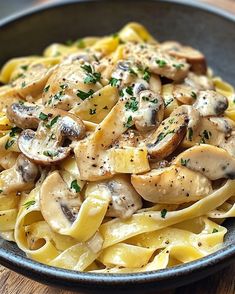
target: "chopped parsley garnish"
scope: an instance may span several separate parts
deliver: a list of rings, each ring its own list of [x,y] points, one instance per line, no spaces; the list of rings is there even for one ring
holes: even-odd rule
[[[49,91],[50,87],[50,85],[49,85],[45,87],[43,91],[46,93]]]
[[[120,81],[120,79],[112,78],[111,78],[109,83],[112,87],[116,87],[120,86],[121,79]]]
[[[47,150],[43,152],[43,155],[47,156],[52,158],[58,155],[58,152],[56,151]]]
[[[161,209],[161,217],[165,219],[167,213],[167,209],[163,209],[162,211]]]
[[[173,68],[174,67],[178,70],[180,70],[183,66],[184,68],[184,64],[173,64]]]
[[[193,90],[191,93],[191,97],[195,99],[197,99],[197,96],[195,92]]]
[[[29,201],[23,204],[23,206],[27,209],[31,208],[30,207],[30,206],[35,205],[36,201],[34,200],[30,200],[32,201]]]
[[[129,116],[126,123],[124,123],[124,127],[128,128],[132,126],[132,116]]]
[[[77,90],[77,91],[76,95],[83,100],[87,99],[89,97],[93,94],[94,94],[94,92],[91,88],[88,92],[80,91],[82,90]]]
[[[42,112],[40,112],[39,117],[39,119],[44,121],[48,120],[48,115]]]
[[[55,124],[56,124],[60,116],[61,115],[58,115],[54,117],[50,122],[50,124],[45,125],[50,128]]]
[[[112,36],[114,37],[112,38],[118,38],[119,36],[119,34],[118,33],[114,33]]]
[[[135,97],[133,97],[132,96],[131,101],[126,102],[125,106],[126,110],[132,110],[130,111],[134,112],[138,110],[138,100],[137,102]]]
[[[17,127],[12,127],[11,132],[9,134],[10,137],[14,137],[16,134],[21,132],[23,130],[21,128]]]
[[[181,165],[183,166],[187,166],[187,165],[190,160],[191,159],[185,159],[181,158]]]
[[[26,86],[26,82],[24,80],[21,85],[21,88],[24,88]]]
[[[145,81],[149,82],[151,75],[149,71],[147,70],[149,69],[145,69],[144,71],[143,78]]]
[[[0,189],[0,193],[4,192],[2,191],[4,190]]]
[[[16,141],[12,140],[7,140],[6,145],[5,143],[5,148],[6,150],[10,148],[14,143]]]
[[[126,93],[130,95],[133,95],[133,88],[130,86],[129,85],[126,89]]]
[[[80,39],[76,41],[76,44],[78,48],[83,49],[87,46],[85,46],[85,41],[84,43],[83,39]]]
[[[28,65],[22,65],[21,68],[22,70],[27,71],[28,67]]]
[[[169,123],[172,124],[174,122],[175,118],[171,118],[170,120],[169,118]]]
[[[144,101],[149,101],[149,97],[145,96],[143,96],[142,99]]]
[[[210,139],[211,135],[212,135],[210,131],[204,130],[203,133],[203,137],[208,140]]]
[[[81,189],[77,182],[77,180],[74,180],[71,182],[70,189],[74,189],[76,192],[77,193],[81,191]]]
[[[162,132],[158,135],[157,139],[155,144],[156,144],[161,141],[168,135],[175,132],[174,130],[170,130],[172,131],[168,131],[164,133]]]
[[[173,102],[173,100],[175,99],[171,98],[166,101],[164,101],[164,106],[166,107]]]
[[[59,86],[61,87],[60,88],[63,90],[67,88],[68,88],[68,84],[63,84]]]
[[[95,109],[91,109],[89,110],[89,114],[92,115],[96,114],[96,107]]]
[[[160,68],[162,68],[166,66],[167,64],[167,62],[165,60],[157,59],[156,62]]]
[[[192,141],[193,133],[193,132],[192,128],[188,128],[188,137],[189,141]]]
[[[219,231],[215,228],[214,227],[212,233],[217,233]]]
[[[92,74],[92,69],[91,65],[89,65],[85,64],[80,67],[83,69],[88,73]]]
[[[92,74],[89,73],[84,80],[84,83],[87,84],[96,84],[96,82],[100,81],[101,77],[101,74],[100,73],[96,73],[96,72]]]

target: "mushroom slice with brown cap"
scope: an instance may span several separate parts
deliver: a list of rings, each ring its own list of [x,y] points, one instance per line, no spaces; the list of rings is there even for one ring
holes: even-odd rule
[[[200,114],[193,106],[187,105],[183,105],[178,107],[171,113],[171,116],[176,116],[183,115],[181,114],[187,115],[188,119],[188,123],[187,127],[193,129],[191,130],[195,130],[200,122]]]
[[[212,78],[209,77],[205,75],[198,75],[192,72],[189,72],[187,76],[184,81],[184,84],[190,86],[192,89],[200,91],[201,90],[213,90],[214,88],[214,84]]]
[[[113,178],[109,180],[96,182],[92,183],[89,183],[86,190],[86,194],[89,195],[93,193],[91,192],[97,193],[98,190],[101,194],[106,194],[110,198],[110,202],[106,216],[115,217],[119,218],[124,219],[131,217],[136,211],[142,207],[142,203],[141,198],[135,190],[130,183],[128,176],[118,175],[113,177]]]
[[[42,214],[44,218],[53,230],[60,233],[62,231],[71,227],[71,225],[75,220],[78,214],[81,205],[81,201],[79,193],[73,192],[73,190],[68,187],[58,171],[55,171],[46,177],[41,187],[40,194],[40,205]]]
[[[4,194],[6,194],[14,192],[26,191],[32,189],[38,176],[39,172],[38,168],[35,164],[30,161],[23,155],[19,155],[15,164],[12,168],[5,170],[4,171],[0,173],[0,187]]]
[[[43,108],[42,106],[32,104],[28,104],[12,103],[7,109],[7,116],[10,121],[14,124],[21,128],[25,129],[26,128],[37,129],[39,122],[40,122],[39,115]]]
[[[206,90],[208,91],[200,91],[199,95],[197,97],[196,101],[193,105],[193,107],[197,109],[203,117],[204,116],[217,116],[224,113],[224,112],[228,107],[228,100],[226,97],[219,93],[215,91],[211,90]]]
[[[184,114],[172,116],[162,121],[162,122],[155,132],[149,135],[145,142],[146,146],[151,157],[158,158],[160,159],[165,158],[173,152],[177,147],[183,139],[186,133],[188,122],[188,116]]]
[[[139,106],[138,111],[134,116],[134,120],[136,129],[141,132],[146,132],[156,128],[160,124],[163,119],[164,115],[164,105],[162,97],[158,94],[156,94],[153,92],[149,90],[144,90],[139,93]]]
[[[174,41],[167,41],[160,44],[160,46],[161,50],[165,51],[172,56],[173,56],[177,58],[182,58],[186,59],[188,63],[190,63],[192,71],[198,74],[206,74],[207,70],[207,65],[205,57],[201,52],[191,47],[187,46],[183,46],[179,43]]]
[[[195,146],[188,149],[177,156],[173,162],[175,164],[181,166],[182,164],[188,166],[186,167],[190,169],[201,173],[211,180],[214,180],[226,178],[231,179],[235,179],[235,158],[226,151],[221,148],[206,144]]]
[[[148,68],[150,72],[154,73],[172,80],[177,81],[183,80],[187,76],[189,69],[189,64],[183,59],[176,58],[161,50],[158,46],[144,43],[145,44],[136,44],[128,43],[125,47],[124,52],[123,50],[124,57],[134,60],[144,68]]]
[[[136,191],[146,200],[154,203],[175,204],[188,203],[186,202],[196,201],[203,198],[212,192],[211,182],[204,176],[201,173],[193,171],[183,166],[179,166],[171,165],[170,167],[155,169],[147,173],[139,175],[132,175],[131,182]]]
[[[195,102],[195,98],[196,100],[198,94],[198,90],[196,89],[191,88],[189,85],[183,84],[176,84],[174,85],[173,86],[173,91],[172,93],[174,98],[178,100],[179,102],[183,104],[187,104],[191,105]]]
[[[46,165],[56,163],[62,160],[68,156],[71,150],[71,146],[63,146],[65,139],[74,140],[78,140],[82,138],[85,134],[85,127],[83,123],[79,118],[72,114],[56,109],[44,109],[39,115],[40,123],[39,123],[37,131],[35,132],[29,129],[23,131],[19,137],[18,141],[18,145],[21,152],[30,159],[35,162],[39,164]]]

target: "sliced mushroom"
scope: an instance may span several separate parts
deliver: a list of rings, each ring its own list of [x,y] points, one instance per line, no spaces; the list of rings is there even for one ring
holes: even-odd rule
[[[184,114],[182,115],[187,115],[188,119],[188,128],[190,128],[193,130],[195,130],[198,126],[200,122],[200,113],[193,107],[189,105],[184,105],[177,107],[171,114],[171,116],[178,116]]]
[[[178,204],[185,203],[198,200],[203,198],[212,192],[212,187],[210,181],[204,176],[201,173],[193,171],[183,166],[179,166],[171,165],[170,167],[155,169],[145,174],[139,175],[132,175],[131,182],[136,191],[146,200],[155,203],[174,204]]]
[[[187,104],[191,105],[195,102],[195,98],[196,100],[198,94],[198,90],[193,89],[189,86],[185,84],[175,84],[173,87],[173,94],[174,98],[178,100],[179,102],[183,104]]]
[[[66,229],[70,228],[72,223],[74,222],[78,214],[81,204],[80,194],[73,190],[75,189],[70,189],[66,184],[58,171],[55,171],[46,177],[41,187],[40,194],[40,205],[42,214],[44,218],[53,230],[59,233],[63,232]]]
[[[66,139],[73,140],[78,140],[82,138],[85,134],[85,127],[83,123],[79,118],[72,114],[63,111],[58,109],[53,109],[45,108],[38,116],[40,120],[37,131],[36,132],[30,129],[24,130],[19,137],[18,142],[18,146],[21,152],[27,157],[36,163],[46,165],[50,164],[55,163],[67,157],[71,150],[71,146],[64,146],[64,144],[71,142],[66,142]],[[32,116],[33,121],[36,121],[34,116]]]
[[[183,58],[187,60],[191,65],[191,70],[196,73],[201,74],[206,74],[207,70],[207,65],[205,57],[201,52],[191,47],[187,46],[183,46],[179,43],[174,41],[167,41],[160,44],[160,48],[164,51],[165,51],[169,54],[177,58]]]
[[[62,63],[54,72],[51,76],[47,83],[44,90],[43,97],[43,102],[46,106],[51,107],[55,106],[58,108],[65,110],[69,110],[78,103],[82,103],[84,95],[87,97],[91,95],[102,87],[100,83],[100,79],[99,74],[94,72],[94,69],[92,65],[81,60],[79,61],[71,61],[66,63]]]
[[[214,89],[214,85],[213,81],[210,77],[203,75],[198,75],[192,72],[189,72],[187,76],[184,81],[185,84],[191,87],[194,91],[197,90],[212,90]]]
[[[176,58],[161,50],[156,45],[146,44],[136,44],[128,43],[125,48],[123,53],[125,57],[134,60],[144,68],[148,68],[150,72],[154,73],[167,78],[177,81],[183,80],[187,76],[189,69],[189,64],[183,59]]]
[[[38,168],[35,164],[30,161],[23,155],[19,155],[15,164],[12,168],[5,170],[1,172],[0,177],[1,189],[3,194],[6,194],[14,192],[26,191],[32,189],[38,176],[39,172]]]
[[[172,116],[162,121],[162,122],[155,132],[148,137],[145,142],[149,153],[151,157],[158,158],[160,159],[165,158],[173,152],[184,138],[186,132],[188,121],[188,116],[184,114]]]
[[[201,91],[197,97],[196,101],[193,106],[199,111],[202,116],[216,116],[224,113],[228,106],[228,100],[226,97],[219,93],[215,91],[211,90],[206,90],[208,91]]]
[[[27,104],[13,103],[8,107],[7,112],[7,116],[11,122],[19,127],[24,129],[26,128],[37,129],[38,125],[40,121],[39,116],[39,114],[42,110],[44,108],[38,105]]]
[[[226,151],[221,148],[206,144],[195,146],[190,148],[178,155],[174,161],[174,164],[179,165],[184,165],[188,168],[192,170],[197,171],[201,173],[211,180],[223,179],[224,178],[235,179],[235,158]]]
[[[142,207],[142,203],[141,198],[129,182],[129,178],[125,176],[119,175],[109,180],[96,182],[94,183],[89,183],[87,187],[86,194],[89,195],[93,192],[97,193],[98,192],[106,195],[110,198],[110,202],[107,213],[106,215],[112,217],[118,217],[124,219],[131,217],[136,211]]]
[[[164,105],[162,97],[158,94],[156,94],[153,92],[149,90],[144,90],[139,93],[139,105],[138,112],[134,115],[134,119],[135,125],[137,130],[141,132],[146,132],[156,128],[160,124],[163,119],[164,115]]]

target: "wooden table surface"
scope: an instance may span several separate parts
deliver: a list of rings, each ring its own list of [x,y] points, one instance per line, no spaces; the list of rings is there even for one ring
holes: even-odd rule
[[[198,282],[182,287],[172,290],[161,293],[162,294],[235,294],[235,263],[229,267],[214,275],[208,277]],[[0,294],[69,294],[73,292],[52,288],[33,281],[11,271],[1,266],[0,267]],[[235,14],[235,0],[200,0],[206,2],[224,9]],[[156,294],[160,293],[156,291]]]

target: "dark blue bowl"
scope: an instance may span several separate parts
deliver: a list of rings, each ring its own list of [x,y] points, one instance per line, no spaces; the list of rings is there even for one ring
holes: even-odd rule
[[[215,72],[229,82],[235,83],[235,17],[223,11],[201,4],[189,1],[156,1],[141,0],[129,1],[125,0],[115,1],[66,1],[33,9],[21,14],[13,16],[0,22],[0,64],[13,57],[39,53],[49,44],[53,42],[63,42],[69,39],[75,39],[89,35],[102,35],[112,33],[119,30],[123,25],[130,21],[137,21],[143,24],[160,40],[178,40],[199,49],[206,54],[208,62]],[[84,273],[60,269],[43,265],[28,259],[14,244],[0,239],[0,263],[13,270],[42,283],[87,293],[115,293],[119,292],[126,293],[141,293],[154,292],[168,288],[177,287],[198,280],[223,268],[235,260],[235,220],[231,220],[226,222],[228,230],[223,248],[215,253],[199,260],[171,268],[152,272],[120,275],[114,274],[98,274]]]

